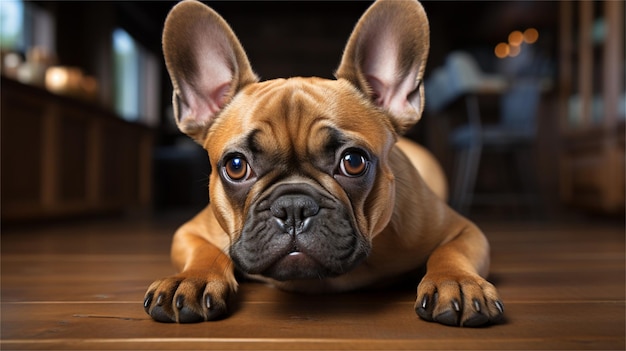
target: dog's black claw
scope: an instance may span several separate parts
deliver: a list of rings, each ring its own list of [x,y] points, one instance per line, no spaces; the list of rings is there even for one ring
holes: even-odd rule
[[[175,300],[175,304],[177,309],[179,310],[183,309],[184,305],[184,296],[182,295],[178,295]]]
[[[448,310],[434,317],[434,320],[439,323],[451,326],[458,326],[459,324],[458,318],[458,314],[456,311],[452,310]]]
[[[473,307],[476,312],[481,312],[481,305],[479,301],[480,300],[474,299],[472,301],[473,303]]]
[[[425,294],[422,299],[420,303],[416,306],[415,311],[418,316],[423,319],[428,321],[432,321],[432,305],[433,305],[430,300],[430,296],[427,294]]]
[[[499,312],[499,314],[495,316],[492,316],[491,321],[492,324],[496,324],[505,323],[506,319],[504,315],[504,307],[502,302],[498,300],[496,302],[495,300],[495,305]]]
[[[453,299],[451,303],[453,308],[457,313],[461,311],[461,307],[459,301],[455,299]]]
[[[149,293],[148,293],[145,298],[144,301],[143,306],[144,304],[144,309],[149,315],[150,306],[151,306],[154,294],[153,292]]]
[[[426,310],[428,306],[429,300],[429,296],[426,294],[425,294],[422,300],[420,305],[421,307],[421,309]]]
[[[483,307],[482,309],[481,303],[478,299],[474,298],[472,301],[472,305],[474,312],[469,318],[462,323],[462,327],[477,327],[485,325],[489,323],[489,316],[483,313],[482,314]]]
[[[166,294],[165,293],[161,293],[157,296],[156,305],[157,306],[163,306],[163,305],[165,302],[166,298]]]
[[[209,310],[213,307],[211,303],[211,296],[207,294],[204,298],[205,305],[208,310]]]
[[[161,293],[157,297],[155,302],[154,299],[154,292],[149,292],[146,296],[143,303],[145,312],[151,316],[155,320],[160,322],[169,323],[175,321],[164,311],[163,306],[165,299],[165,294]],[[154,300],[154,306],[152,305]]]
[[[227,306],[226,302],[221,299],[212,297],[210,294],[206,294],[203,299],[205,306],[207,309],[207,316],[206,320],[218,320],[227,316],[228,312]]]
[[[504,314],[504,307],[502,302],[498,300],[496,300],[495,303],[496,307],[499,311],[501,315]]]

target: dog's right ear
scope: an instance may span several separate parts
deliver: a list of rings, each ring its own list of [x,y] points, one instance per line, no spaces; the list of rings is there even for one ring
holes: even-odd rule
[[[253,72],[246,55],[239,41],[225,20],[212,9],[197,1],[187,0],[179,3],[170,11],[165,22],[163,33],[163,49],[166,65],[174,88],[173,97],[174,114],[178,128],[202,145],[209,127],[225,106],[242,87],[259,80]]]

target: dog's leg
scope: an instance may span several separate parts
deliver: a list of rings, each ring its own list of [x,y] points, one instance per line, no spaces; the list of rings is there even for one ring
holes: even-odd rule
[[[438,322],[446,325],[477,326],[499,322],[503,317],[503,305],[494,286],[483,278],[487,273],[489,265],[489,244],[481,231],[472,224],[468,224],[451,240],[435,249],[427,263],[427,272],[418,287],[415,309],[418,315],[425,320]]]
[[[202,214],[211,211],[205,211],[197,217],[180,228],[174,236],[172,247],[172,259],[180,274],[158,280],[151,284],[145,296],[144,307],[147,313],[154,319],[161,322],[170,322],[187,323],[212,320],[222,317],[227,313],[227,301],[230,296],[235,293],[237,288],[232,260],[220,249],[207,239],[212,237],[205,234],[212,229],[220,227],[215,223],[207,228],[206,222],[199,222]]]

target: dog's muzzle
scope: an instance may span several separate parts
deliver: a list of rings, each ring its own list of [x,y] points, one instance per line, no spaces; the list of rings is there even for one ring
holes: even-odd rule
[[[249,274],[259,274],[279,280],[321,278],[340,275],[355,267],[369,252],[370,246],[356,228],[352,214],[348,207],[332,197],[306,184],[283,184],[273,189],[271,194],[263,198],[251,207],[240,237],[231,247],[230,254],[238,268]]]

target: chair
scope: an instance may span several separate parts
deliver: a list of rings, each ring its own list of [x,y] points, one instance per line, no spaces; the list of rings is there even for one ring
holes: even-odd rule
[[[426,103],[425,107],[432,112],[438,112],[446,108],[447,106],[461,97],[468,94],[500,92],[505,90],[507,86],[507,82],[505,78],[500,75],[483,73],[471,55],[465,52],[460,51],[456,51],[449,54],[446,59],[444,66],[438,68],[433,71],[425,85],[426,91]]]
[[[524,148],[532,146],[535,136],[535,122],[540,96],[540,85],[537,79],[518,79],[509,84],[500,76],[483,74],[470,54],[456,51],[448,56],[445,66],[435,71],[426,85],[427,93],[427,108],[431,102],[430,110],[435,112],[444,108],[453,101],[463,100],[465,106],[468,122],[454,130],[448,140],[456,151],[454,184],[451,205],[460,212],[467,215],[472,204],[477,199],[492,203],[519,202],[533,200],[526,194],[486,194],[478,195],[474,193],[482,154],[487,151],[511,152],[516,153]],[[500,100],[499,123],[494,125],[483,125],[479,102],[480,94],[501,94]],[[533,178],[528,174],[530,169],[534,169],[533,165],[522,165],[517,171],[523,182]],[[429,91],[429,82],[433,85]],[[527,188],[533,187],[528,183]]]
[[[535,139],[535,118],[539,101],[539,84],[533,81],[519,81],[512,84],[510,88],[502,97],[500,103],[500,123],[496,125],[482,125],[477,95],[467,95],[466,100],[469,124],[460,127],[453,132],[450,138],[450,143],[457,151],[457,175],[452,204],[460,213],[468,214],[470,207],[477,196],[474,192],[480,163],[481,155],[486,151],[517,153],[525,149],[530,149]],[[496,203],[534,201],[525,194],[509,194],[498,194],[482,195],[482,201]],[[527,183],[534,177],[529,174],[534,165],[520,165],[517,170],[522,181],[526,181],[525,187],[527,191],[534,186]]]

